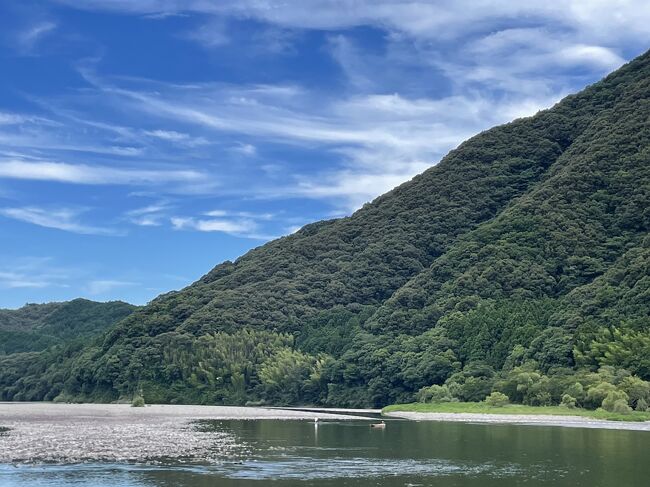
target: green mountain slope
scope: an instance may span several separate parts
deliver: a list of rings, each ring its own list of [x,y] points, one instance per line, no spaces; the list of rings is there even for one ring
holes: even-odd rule
[[[6,354],[31,351],[39,351],[51,346],[71,340],[84,339],[101,334],[111,326],[130,315],[136,307],[126,303],[120,302],[99,303],[83,299],[77,299],[67,302],[40,304],[29,304],[17,310],[0,309],[0,354]]]
[[[583,132],[556,161],[540,183],[492,220],[462,236],[448,252],[391,297],[372,320],[373,328],[399,331],[404,322],[419,325],[409,331],[423,331],[449,310],[468,308],[481,299],[496,299],[558,297],[577,287],[588,283],[601,274],[629,248],[640,244],[649,228],[650,176],[650,71],[632,87],[622,88],[615,106],[600,111]]]
[[[194,334],[217,330],[231,331],[243,326],[258,326],[283,331],[294,331],[302,327],[304,318],[334,306],[353,303],[379,305],[409,280],[446,252],[459,236],[496,216],[510,203],[548,176],[547,171],[598,117],[619,102],[620,97],[644,76],[639,67],[640,61],[606,80],[538,115],[489,130],[467,141],[428,171],[374,201],[348,218],[309,225],[294,235],[277,240],[252,251],[233,263],[227,262],[218,266],[196,283],[180,292],[163,296],[152,303],[123,327],[126,335],[155,334],[180,328]]]
[[[612,276],[637,264],[637,275],[649,269],[641,264],[642,254],[633,262],[621,258],[628,250],[639,246],[647,235],[650,224],[650,66],[648,54],[579,95],[599,100],[615,98],[615,102],[593,114],[587,127],[558,158],[537,185],[512,203],[495,218],[462,235],[448,251],[389,298],[366,323],[366,328],[386,341],[399,334],[420,334],[436,325],[458,344],[454,350],[464,364],[480,361],[497,370],[502,368],[516,345],[526,347],[542,368],[547,370],[554,366],[576,366],[574,346],[605,326],[625,326],[633,321],[642,333],[648,333],[650,301],[636,298],[636,306],[622,306],[613,299],[587,305],[590,294],[602,288],[602,282],[594,280],[612,268]],[[370,363],[360,370],[351,358],[336,382],[367,391],[366,401],[376,403],[407,400],[412,387],[384,365]],[[585,311],[608,318],[590,326],[576,327],[576,320],[590,321]],[[629,356],[625,362],[591,359],[591,365],[623,365],[629,368],[634,359]],[[366,356],[362,355],[354,360],[364,362]],[[435,382],[430,376],[423,384]]]
[[[633,373],[646,378],[650,377],[650,237],[646,237],[640,245],[629,250],[602,275],[589,284],[576,289],[563,298],[562,305],[552,318],[555,324],[574,331],[579,339],[574,352],[578,363],[592,367],[601,366],[621,366]]]
[[[0,363],[0,399],[78,398],[88,400],[111,400],[142,388],[149,400],[167,402],[242,403],[247,401],[373,405],[412,400],[422,387],[445,383],[459,400],[481,399],[500,383],[509,392],[509,374],[532,374],[548,389],[517,395],[517,401],[559,402],[566,380],[584,376],[585,388],[599,366],[625,367],[650,380],[650,370],[636,365],[650,339],[647,244],[650,221],[650,53],[646,53],[600,82],[538,114],[483,132],[455,149],[436,166],[372,202],[348,218],[311,224],[293,235],[269,243],[232,262],[222,263],[190,287],[162,296],[127,317],[98,340],[81,349],[9,357]],[[19,372],[29,359],[29,372]]]

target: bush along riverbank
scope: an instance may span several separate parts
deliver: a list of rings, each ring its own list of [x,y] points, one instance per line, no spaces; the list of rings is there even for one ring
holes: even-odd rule
[[[577,416],[616,421],[650,421],[650,383],[624,370],[611,367],[602,367],[596,372],[585,370],[572,374],[543,374],[528,364],[500,374],[488,373],[480,367],[455,374],[442,385],[433,385],[419,390],[416,403],[391,405],[382,410],[386,413],[399,411],[425,413],[518,414]]]

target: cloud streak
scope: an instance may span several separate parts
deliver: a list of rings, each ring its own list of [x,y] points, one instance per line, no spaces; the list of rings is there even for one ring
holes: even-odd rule
[[[49,281],[37,278],[32,275],[28,275],[23,273],[0,271],[0,287],[12,289],[29,288],[43,288],[52,285]]]
[[[165,130],[155,129],[157,130],[145,131],[145,135],[183,146],[194,147],[206,145],[211,143],[203,137],[193,137],[188,134],[170,130]]]
[[[28,161],[12,159],[0,159],[0,178],[58,182],[63,183],[94,185],[145,185],[165,183],[183,183],[204,182],[208,176],[193,170],[166,170],[162,169],[150,170],[144,170],[132,168],[118,168],[95,165],[73,164],[59,162],[41,161]]]
[[[46,209],[33,206],[26,207],[0,208],[0,215],[12,219],[43,227],[61,230],[69,232],[87,235],[108,235],[106,236],[120,235],[121,233],[115,229],[86,225],[78,221],[78,217],[83,211],[65,208],[51,209]]]
[[[125,214],[126,219],[135,225],[148,227],[155,226],[161,226],[167,217],[167,214],[173,207],[169,204],[165,202],[159,202],[153,204],[127,211]]]
[[[332,30],[324,47],[346,76],[348,83],[334,94],[293,84],[164,83],[153,80],[99,76],[87,62],[80,71],[96,93],[86,91],[84,100],[121,108],[121,113],[137,112],[138,117],[163,128],[132,129],[124,123],[96,122],[76,116],[76,122],[113,135],[117,143],[81,144],[79,148],[131,158],[143,157],[155,150],[166,157],[191,159],[197,154],[173,154],[173,149],[203,151],[195,163],[216,168],[233,156],[244,156],[268,167],[278,167],[275,161],[263,161],[263,147],[269,143],[312,150],[318,159],[337,157],[336,163],[287,175],[282,185],[268,181],[243,185],[235,166],[223,168],[244,195],[273,198],[287,196],[329,200],[349,211],[436,163],[448,151],[476,132],[552,105],[574,88],[571,69],[582,68],[589,80],[624,63],[623,43],[650,41],[650,15],[640,1],[616,1],[618,15],[612,17],[610,3],[598,0],[589,3],[574,0],[562,5],[537,0],[516,4],[503,0],[480,2],[461,1],[412,2],[339,0],[335,2],[319,0],[306,3],[295,0],[281,2],[249,0],[206,2],[200,0],[68,1],[59,1],[74,8],[111,11],[161,19],[176,15],[202,14],[194,31],[175,32],[176,38],[191,38],[210,48],[232,45],[233,25],[253,19],[257,23],[254,32],[282,33],[284,53],[297,31]],[[216,183],[205,184],[205,173],[197,169],[156,171],[79,164],[74,167],[56,166],[13,171],[11,167],[4,168],[5,178],[26,174],[81,184],[181,184],[185,193],[207,194],[216,189]],[[366,25],[383,32],[382,48],[370,50],[345,29]],[[23,142],[64,150],[75,148],[36,134]],[[443,77],[450,85],[448,92],[432,93],[427,86],[434,77]],[[4,139],[0,132],[0,142],[18,144],[24,134],[9,133]],[[140,217],[143,226],[160,225],[160,218]],[[229,140],[227,153],[219,152],[219,140]]]
[[[280,27],[296,29],[338,30],[360,26],[373,26],[407,33],[414,37],[426,39],[447,39],[470,35],[475,32],[494,30],[493,26],[513,24],[517,19],[529,19],[530,23],[552,23],[574,31],[576,35],[588,39],[598,38],[609,42],[622,38],[633,38],[643,42],[650,38],[647,27],[650,23],[650,13],[644,0],[568,0],[562,3],[534,0],[514,3],[509,0],[474,1],[470,0],[445,0],[413,1],[375,0],[369,1],[347,0],[313,0],[306,2],[299,0],[267,1],[251,0],[225,0],[217,2],[208,2],[201,0],[134,0],[130,1],[94,0],[79,2],[72,0],[57,0],[57,2],[83,9],[116,11],[132,15],[190,13],[226,16],[243,19],[252,18]]]
[[[161,117],[174,124],[190,124],[215,133],[253,138],[260,143],[282,143],[290,146],[314,148],[336,156],[341,162],[339,168],[324,169],[311,176],[294,175],[285,184],[271,188],[250,188],[259,197],[297,196],[310,198],[336,200],[349,211],[414,176],[435,163],[448,151],[470,136],[486,128],[518,117],[530,115],[558,101],[560,94],[555,92],[538,96],[522,94],[494,96],[476,91],[436,98],[412,97],[396,94],[352,94],[345,97],[331,97],[325,100],[323,94],[292,86],[240,86],[221,84],[172,85],[148,81],[144,87],[122,87],[87,73],[88,78],[102,95],[112,97],[115,104],[127,106],[146,115]],[[258,152],[252,144],[235,145],[248,157]],[[193,227],[197,228],[202,225],[196,220]]]
[[[89,294],[93,296],[104,295],[108,294],[112,292],[116,289],[134,286],[139,283],[129,281],[113,280],[93,280],[87,283],[86,289]]]
[[[202,232],[218,232],[234,236],[259,240],[269,240],[276,237],[271,235],[265,234],[260,232],[260,222],[269,221],[275,219],[276,215],[272,213],[258,213],[242,211],[229,211],[216,209],[204,212],[201,217],[188,217],[174,216],[170,220],[173,229],[178,230],[190,230]]]
[[[0,262],[0,288],[7,289],[29,289],[60,288],[65,288],[69,287],[68,281],[71,277],[68,271],[57,267],[53,267],[50,258],[38,258],[30,257],[28,258],[12,258],[10,264]]]
[[[18,50],[23,55],[28,55],[33,54],[35,49],[40,42],[57,28],[57,24],[51,21],[41,21],[29,26],[16,34],[15,38]]]

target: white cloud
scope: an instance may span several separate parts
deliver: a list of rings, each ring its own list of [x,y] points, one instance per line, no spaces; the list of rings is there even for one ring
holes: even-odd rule
[[[271,220],[275,218],[277,214],[266,212],[258,213],[246,211],[230,211],[218,209],[209,211],[202,213],[206,216],[217,217],[239,217],[248,218],[254,220]]]
[[[74,233],[92,235],[117,235],[120,233],[113,229],[87,225],[79,222],[78,218],[82,211],[69,208],[47,209],[31,206],[27,207],[0,208],[0,215],[9,218],[29,223],[43,227],[57,229]]]
[[[579,42],[569,33],[556,31],[551,25],[547,27],[521,27],[500,30],[478,38],[466,44],[464,48],[465,57],[482,57],[483,64],[487,61],[495,63],[504,58],[509,58],[517,61],[514,67],[520,71],[541,71],[547,67],[568,66],[592,66],[598,69],[608,70],[619,66],[625,62],[623,58],[618,55],[614,48]],[[514,66],[502,65],[503,69],[512,69]]]
[[[224,210],[212,210],[204,213],[205,216],[218,217],[222,217],[229,216],[229,212]]]
[[[344,206],[348,213],[356,210],[364,203],[394,188],[429,166],[424,163],[420,168],[409,172],[389,174],[372,174],[349,171],[342,171],[335,173],[319,182],[307,181],[300,183],[294,190],[297,195],[310,198],[337,198],[344,202]]]
[[[4,146],[31,150],[46,151],[64,151],[74,153],[82,152],[96,154],[105,154],[123,157],[135,157],[143,154],[143,148],[128,146],[106,145],[94,145],[79,141],[70,140],[72,137],[68,134],[68,140],[58,140],[56,136],[52,132],[44,130],[34,130],[35,131],[13,133],[11,132],[0,132],[0,146]]]
[[[623,63],[630,52],[644,48],[650,40],[650,11],[643,0],[570,0],[566,2],[491,0],[420,1],[368,0],[283,0],[226,0],[214,3],[197,0],[91,0],[82,4],[68,0],[60,1],[77,8],[110,10],[128,14],[161,16],[200,13],[201,26],[190,35],[210,48],[234,43],[228,18],[257,21],[255,32],[266,31],[286,42],[299,30],[332,30],[327,49],[348,80],[336,93],[325,93],[295,85],[232,85],[212,83],[167,84],[146,80],[100,78],[87,68],[82,73],[97,92],[96,97],[155,120],[160,126],[172,128],[146,131],[145,136],[179,145],[188,142],[194,129],[203,135],[210,132],[227,139],[240,138],[247,141],[226,149],[256,158],[242,161],[249,168],[260,161],[259,172],[274,182],[264,185],[239,184],[239,192],[264,197],[297,196],[328,199],[349,211],[438,162],[444,154],[471,135],[514,118],[530,115],[557,102],[561,97]],[[256,153],[265,143],[290,145],[310,150],[316,157],[305,162],[306,171],[285,175],[281,188],[276,184],[283,172],[265,170],[285,166]],[[385,32],[378,49],[370,49],[346,28],[369,25]],[[191,218],[182,225],[199,229],[202,218]],[[161,222],[142,215],[140,224],[151,225]],[[441,93],[431,91],[440,85]]]
[[[293,225],[286,228],[285,231],[288,234],[293,234],[299,231],[302,227],[303,226],[297,225]]]
[[[458,86],[477,86],[494,90],[504,90],[511,93],[531,94],[536,93],[546,95],[568,86],[576,69],[597,75],[601,75],[618,67],[625,62],[616,49],[595,44],[585,44],[570,33],[558,31],[556,25],[543,27],[521,27],[504,29],[470,40],[456,48],[451,55],[445,57],[431,56],[433,64],[444,72],[448,78],[455,80]]]
[[[323,144],[347,144],[372,146],[417,147],[426,146],[430,149],[437,144],[446,148],[452,140],[456,142],[473,131],[473,127],[463,129],[463,134],[458,134],[458,127],[446,127],[446,121],[465,126],[468,118],[475,123],[480,116],[489,117],[488,123],[501,118],[493,113],[497,101],[477,95],[472,96],[453,96],[435,100],[406,98],[398,94],[388,95],[361,95],[348,98],[328,100],[317,105],[318,93],[302,93],[293,98],[304,98],[287,101],[284,93],[278,98],[267,92],[260,96],[257,87],[214,85],[207,84],[188,90],[181,86],[159,86],[159,92],[153,94],[148,92],[101,86],[105,92],[116,96],[133,108],[184,123],[190,123],[216,131],[242,134],[293,143],[316,142]],[[442,129],[451,132],[443,137],[433,136]],[[512,100],[518,104],[522,100]],[[294,110],[292,103],[298,105]],[[458,135],[450,136],[452,131]]]
[[[202,137],[193,137],[188,134],[170,130],[159,130],[145,131],[145,134],[152,137],[181,145],[192,147],[196,146],[207,145],[211,142]]]
[[[0,112],[0,125],[14,125],[23,123],[27,120],[25,116],[19,114],[3,112]]]
[[[232,149],[233,151],[249,157],[254,156],[257,154],[257,150],[255,146],[251,144],[245,143],[241,143],[238,145],[233,147]]]
[[[338,30],[361,25],[370,25],[403,32],[418,38],[433,39],[464,37],[474,32],[493,30],[493,26],[515,23],[517,19],[525,19],[532,23],[553,23],[571,29],[584,38],[597,38],[607,42],[623,38],[634,39],[641,44],[650,39],[650,11],[645,0],[567,0],[563,2],[550,2],[546,0],[529,0],[521,3],[508,0],[408,0],[397,2],[393,0],[311,0],[307,2],[300,0],[223,0],[216,3],[200,0],[89,0],[81,3],[73,0],[58,0],[73,7],[87,9],[103,9],[135,14],[166,14],[192,12],[225,15],[242,18],[252,18],[285,28]]]
[[[278,237],[276,235],[265,234],[259,231],[260,226],[256,220],[268,220],[274,216],[270,214],[257,214],[246,212],[230,212],[219,210],[213,210],[203,214],[210,218],[181,217],[177,216],[170,219],[172,226],[175,230],[192,230],[202,232],[219,232],[234,236],[258,240],[270,240]]]
[[[41,161],[36,162],[13,159],[0,159],[0,178],[48,181],[67,183],[95,185],[110,185],[114,184],[131,185],[141,185],[167,183],[188,183],[199,182],[204,183],[209,177],[202,173],[192,170],[166,170],[161,168],[149,170],[130,168],[118,168],[95,165],[73,164],[57,162]]]
[[[164,216],[154,215],[146,215],[132,218],[131,222],[137,225],[146,227],[157,226],[161,226]]]
[[[93,119],[98,114],[107,115],[99,107],[101,100],[96,100],[98,105],[91,113],[77,113],[77,110],[86,111],[88,102],[81,96],[71,96],[60,102],[55,95],[46,100],[32,99],[51,114],[50,118],[28,114],[0,111],[0,146],[19,148],[25,151],[37,151],[41,154],[62,151],[66,152],[66,158],[75,158],[81,153],[86,153],[85,157],[89,159],[106,154],[128,159],[134,159],[139,162],[145,157],[162,162],[173,160],[175,152],[210,146],[212,142],[201,136],[197,136],[180,131],[159,129],[145,130],[121,124]],[[74,106],[78,103],[82,104],[75,110]]]
[[[574,44],[559,49],[557,53],[557,63],[572,66],[584,64],[593,65],[608,70],[615,69],[623,64],[626,61],[612,49],[600,46],[580,44]]]
[[[238,86],[209,84],[185,86],[156,84],[156,90],[123,89],[92,78],[99,91],[114,96],[116,103],[128,104],[131,109],[166,118],[178,124],[190,124],[218,133],[244,135],[265,142],[317,147],[322,151],[337,154],[342,162],[339,168],[322,169],[308,178],[299,175],[294,178],[296,185],[284,185],[266,190],[252,189],[262,195],[279,197],[293,195],[336,200],[347,208],[354,208],[418,174],[435,163],[448,151],[475,133],[513,118],[530,115],[557,102],[562,93],[543,93],[535,96],[524,93],[494,96],[489,93],[473,90],[438,98],[410,97],[399,94],[361,94],[324,100],[322,95],[304,90],[249,86]]]
[[[132,223],[141,226],[161,226],[167,217],[167,212],[174,207],[164,202],[160,202],[127,211],[125,214],[126,218]]]
[[[17,125],[28,124],[57,125],[55,121],[42,117],[29,114],[18,113],[12,112],[0,111],[0,125]]]
[[[231,220],[215,218],[207,219],[200,219],[188,217],[174,217],[170,219],[173,226],[176,230],[189,229],[204,232],[220,232],[235,235],[247,235],[256,230],[257,226],[254,221],[245,219]]]
[[[126,213],[130,216],[138,216],[146,214],[157,213],[164,211],[170,208],[170,205],[163,203],[155,203],[147,206],[131,210]]]
[[[94,296],[98,295],[102,295],[110,293],[116,289],[120,288],[133,286],[138,285],[138,283],[129,281],[113,280],[92,280],[86,285],[86,290],[89,294]]]
[[[181,133],[175,131],[159,130],[154,130],[152,131],[146,131],[145,133],[151,136],[175,142],[184,141],[189,139],[189,135]]]
[[[202,232],[219,232],[234,236],[258,240],[268,241],[277,238],[277,234],[265,231],[271,221],[278,220],[279,214],[268,212],[258,212],[215,209],[208,211],[202,212],[200,217],[175,216],[169,219],[173,229],[178,230],[190,230]]]

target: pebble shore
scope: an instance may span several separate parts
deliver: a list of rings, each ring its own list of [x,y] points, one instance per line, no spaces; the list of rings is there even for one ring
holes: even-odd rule
[[[393,411],[385,416],[420,421],[436,421],[495,424],[509,424],[589,428],[642,431],[650,431],[650,422],[633,422],[609,421],[577,416],[543,415],[490,414],[466,413],[428,413]]]
[[[352,416],[316,412],[240,407],[165,405],[154,405],[141,408],[133,408],[129,405],[111,404],[58,404],[42,403],[0,403],[0,428],[6,427],[10,430],[0,436],[0,463],[74,463],[106,461],[111,462],[149,462],[159,458],[184,460],[217,458],[227,456],[241,446],[230,433],[216,431],[202,431],[192,423],[199,420],[242,420],[265,419],[288,420],[343,420],[356,419]]]

